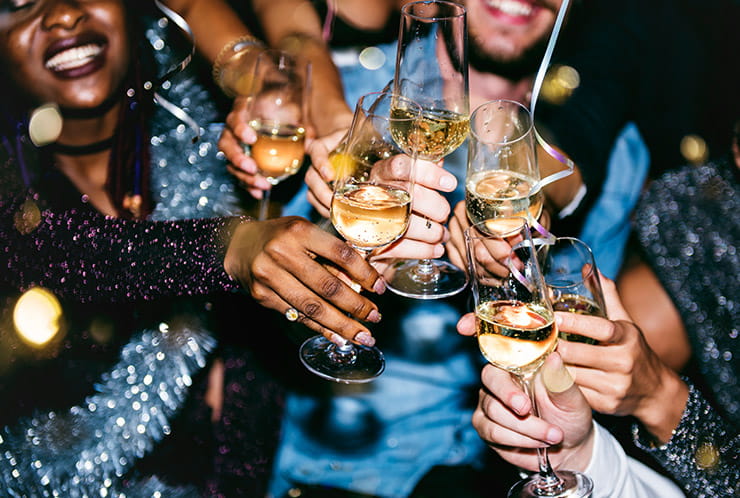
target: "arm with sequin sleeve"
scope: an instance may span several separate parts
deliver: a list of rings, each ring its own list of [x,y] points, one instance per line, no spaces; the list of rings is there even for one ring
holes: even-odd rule
[[[231,291],[240,287],[225,273],[223,260],[231,229],[240,218],[221,218],[157,222],[147,221],[131,221],[106,217],[95,213],[39,211],[22,199],[0,199],[0,237],[4,242],[0,252],[5,284],[15,288],[24,289],[35,285],[47,287],[61,296],[77,299],[84,302],[147,299],[163,296],[204,294],[216,291]]]
[[[681,420],[669,441],[663,445],[656,445],[646,430],[638,425],[633,428],[635,444],[655,458],[682,486],[689,496],[723,498],[740,496],[740,434],[717,413],[694,385],[689,384],[689,398]]]

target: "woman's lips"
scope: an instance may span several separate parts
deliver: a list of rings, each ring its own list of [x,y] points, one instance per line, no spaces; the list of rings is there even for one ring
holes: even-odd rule
[[[487,0],[484,2],[489,12],[498,17],[505,18],[512,22],[516,23],[526,22],[538,7],[534,4],[528,1],[510,0]]]
[[[54,43],[48,48],[46,53],[45,68],[61,78],[77,78],[91,73],[99,69],[105,61],[105,50],[108,44],[103,38],[96,35],[82,35],[77,37],[63,39]]]

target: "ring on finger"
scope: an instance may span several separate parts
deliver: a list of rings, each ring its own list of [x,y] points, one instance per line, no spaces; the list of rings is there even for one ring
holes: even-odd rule
[[[285,312],[285,317],[288,321],[293,322],[295,322],[299,317],[299,313],[297,309],[293,307],[289,307]]]

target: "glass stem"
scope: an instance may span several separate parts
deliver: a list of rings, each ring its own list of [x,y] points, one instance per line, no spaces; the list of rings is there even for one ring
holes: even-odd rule
[[[563,491],[564,483],[557,475],[554,471],[550,463],[548,455],[547,447],[537,448],[539,470],[534,487],[535,493],[539,496],[554,496]],[[532,405],[531,413],[535,416],[539,416],[535,393],[535,380],[536,372],[523,376],[518,376],[521,386],[529,397]]]
[[[263,190],[263,195],[260,201],[259,209],[258,220],[266,220],[269,212],[270,196],[271,189]]]

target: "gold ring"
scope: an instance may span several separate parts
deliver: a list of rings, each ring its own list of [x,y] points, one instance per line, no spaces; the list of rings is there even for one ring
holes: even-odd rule
[[[291,322],[295,322],[299,317],[299,312],[295,308],[291,307],[286,310],[285,315],[286,319]]]

